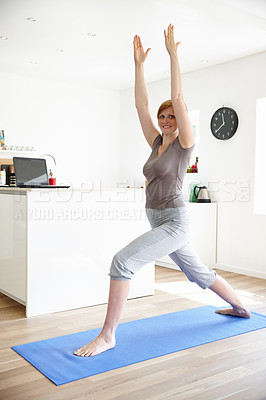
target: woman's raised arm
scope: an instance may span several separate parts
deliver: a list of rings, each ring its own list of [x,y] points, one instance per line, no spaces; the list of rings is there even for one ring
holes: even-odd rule
[[[148,55],[150,48],[149,47],[145,53],[144,51],[140,37],[136,35],[133,42],[134,48],[135,74],[135,103],[143,132],[148,144],[152,147],[155,138],[158,136],[159,132],[154,125],[149,111],[148,102],[148,96],[145,82],[144,77],[144,63]]]
[[[190,120],[189,119],[186,106],[184,102],[183,94],[182,89],[182,84],[181,73],[179,64],[178,60],[177,49],[180,43],[180,42],[175,43],[174,36],[174,27],[170,24],[167,30],[168,31],[164,30],[165,42],[166,48],[170,56],[171,76],[171,99],[173,106],[178,127],[179,133],[179,140],[182,147],[187,148],[194,146],[194,135]]]

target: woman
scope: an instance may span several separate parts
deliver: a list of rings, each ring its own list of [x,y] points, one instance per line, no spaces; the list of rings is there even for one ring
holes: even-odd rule
[[[152,150],[151,154],[144,166],[143,171],[147,179],[146,198],[146,214],[152,229],[139,237],[117,253],[113,259],[109,274],[111,278],[107,313],[102,331],[95,340],[74,352],[77,356],[93,356],[112,348],[115,346],[115,332],[119,322],[122,311],[128,296],[132,276],[144,265],[169,254],[187,276],[189,280],[196,282],[202,288],[209,288],[230,304],[232,308],[217,310],[217,313],[249,318],[251,314],[243,305],[231,286],[222,278],[202,263],[197,255],[190,247],[188,235],[188,214],[181,192],[183,181],[194,145],[194,136],[183,98],[181,76],[178,60],[177,51],[180,42],[174,43],[174,27],[169,24],[168,31],[164,31],[166,48],[170,56],[171,72],[171,100],[163,103],[158,110],[158,125],[161,131],[162,136],[153,124],[148,107],[148,97],[145,84],[143,66],[150,50],[150,48],[145,53],[139,36],[134,37],[135,83],[135,103],[144,135]]]

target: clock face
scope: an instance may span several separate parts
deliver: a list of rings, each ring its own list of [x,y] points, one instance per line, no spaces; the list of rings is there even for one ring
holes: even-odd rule
[[[212,133],[217,139],[224,140],[230,139],[235,133],[237,129],[238,125],[238,117],[236,113],[233,109],[226,107],[222,107],[215,112],[211,120],[211,129]]]

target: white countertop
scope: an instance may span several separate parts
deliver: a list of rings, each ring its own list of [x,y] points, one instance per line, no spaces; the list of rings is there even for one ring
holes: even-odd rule
[[[41,191],[47,190],[51,191],[58,190],[65,190],[69,191],[70,190],[74,190],[70,188],[51,188],[53,189],[47,188],[26,188],[14,187],[6,185],[0,185],[0,192],[4,192],[8,191],[15,192],[23,192],[30,191],[43,190]]]
[[[27,192],[48,192],[52,193],[63,192],[73,193],[71,192],[82,193],[89,193],[93,194],[102,193],[107,193],[117,195],[122,195],[127,193],[133,195],[132,191],[136,191],[140,195],[143,190],[143,194],[141,196],[145,196],[145,188],[138,187],[134,187],[126,188],[128,187],[99,189],[85,188],[51,188],[53,189],[47,188],[25,188],[13,187],[5,185],[6,186],[0,186],[0,194],[17,194],[26,195]],[[211,201],[211,203],[205,203],[189,202],[188,200],[184,200],[186,204],[193,205],[200,205],[202,204],[207,205],[218,204],[218,201]]]
[[[28,188],[14,187],[6,185],[0,185],[0,192],[4,192],[8,191],[17,192],[39,191],[37,190],[45,191],[53,191],[57,190],[64,191],[69,191],[90,192],[108,192],[117,191],[125,193],[126,191],[139,190],[145,190],[145,188],[137,187],[133,188],[135,187],[126,188],[128,187],[114,188],[97,189],[87,188],[71,188],[73,187],[67,188]]]

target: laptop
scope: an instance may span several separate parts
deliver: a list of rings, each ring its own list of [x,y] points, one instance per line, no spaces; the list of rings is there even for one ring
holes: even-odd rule
[[[22,188],[68,188],[71,186],[63,185],[49,185],[49,182],[47,170],[46,160],[41,158],[14,157],[13,156],[13,161],[15,170],[16,180],[16,186]]]

